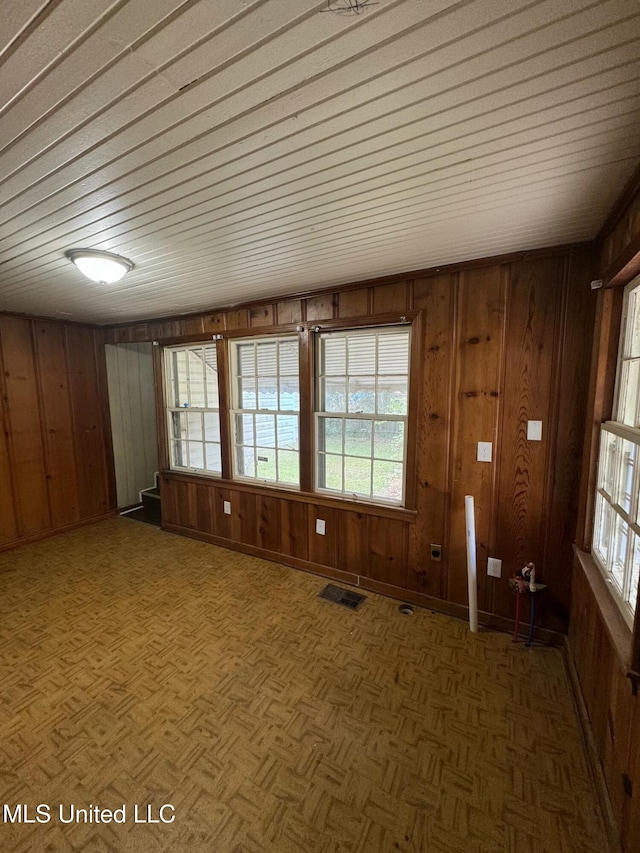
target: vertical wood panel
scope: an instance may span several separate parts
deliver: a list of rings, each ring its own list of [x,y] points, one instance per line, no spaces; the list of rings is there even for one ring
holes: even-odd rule
[[[369,567],[370,557],[369,548],[371,519],[366,515],[361,513],[345,512],[340,512],[338,516],[338,567],[342,570],[355,574],[369,576]],[[374,519],[373,523],[375,528],[378,519]]]
[[[249,323],[252,328],[270,326],[274,325],[274,314],[273,305],[270,304],[266,305],[252,307],[249,311]]]
[[[403,522],[386,519],[377,519],[375,524],[370,526],[370,535],[369,548],[370,558],[368,576],[372,579],[399,587],[406,587],[406,526]]]
[[[281,547],[284,554],[303,559],[308,559],[307,518],[307,509],[306,505],[293,500],[281,501],[280,517],[281,529]]]
[[[202,318],[202,332],[209,332],[212,334],[221,334],[225,327],[225,317],[224,313],[216,313],[212,314],[205,314]]]
[[[337,517],[337,511],[329,507],[310,504],[307,506],[308,518],[307,526],[308,538],[309,560],[314,563],[330,567],[336,567]],[[316,519],[325,519],[325,535],[316,534]]]
[[[73,428],[69,390],[66,375],[66,358],[64,330],[58,323],[36,322],[34,326],[38,369],[39,389],[41,395],[48,491],[52,526],[58,527],[77,521],[80,516],[76,486],[76,461],[74,453]]]
[[[227,311],[225,314],[225,328],[228,330],[244,329],[249,328],[248,309],[237,309],[239,310]]]
[[[300,299],[292,299],[286,301],[277,303],[276,308],[276,320],[277,324],[282,325],[297,323],[302,322],[302,304]]]
[[[364,289],[344,291],[338,294],[338,317],[343,318],[365,316],[372,313],[370,302],[370,292],[369,288],[362,288]]]
[[[500,448],[496,444],[501,352],[500,344],[505,311],[505,298],[502,272],[500,266],[490,266],[460,273],[457,331],[459,346],[455,390],[455,409],[452,440],[451,505],[451,523],[449,539],[448,600],[467,605],[466,542],[464,502],[465,494],[473,495],[475,500],[478,574],[478,603],[480,610],[487,607],[486,563],[492,531],[492,489],[493,467]],[[493,442],[493,463],[476,462],[478,441]]]
[[[392,313],[396,311],[402,312],[408,309],[409,305],[409,287],[407,282],[397,282],[392,284],[382,285],[378,285],[372,288],[373,294],[373,313],[377,314]]]
[[[552,401],[556,331],[561,305],[561,261],[557,258],[539,258],[513,265],[511,272],[505,360],[505,387],[501,425],[502,432],[499,478],[498,522],[495,553],[503,560],[503,577],[513,574],[530,561],[536,563],[537,577],[541,582],[548,582],[542,560],[543,554],[544,507],[548,456],[553,438]],[[505,582],[492,584],[494,595],[493,610],[505,616],[511,614],[513,609],[512,596]],[[527,440],[527,424],[529,419],[542,420],[542,441]],[[545,595],[541,616],[547,612],[554,591],[551,583],[549,593]]]
[[[215,515],[212,509],[211,502],[214,495],[214,490],[207,484],[197,485],[195,489],[197,529],[206,533],[215,535],[217,532]]]
[[[2,323],[0,317],[0,544],[5,544],[14,541],[18,535],[14,490],[8,443],[9,428],[8,419],[8,399],[5,386],[5,372],[2,354]]]
[[[98,381],[92,330],[79,326],[66,326],[67,361],[74,428],[74,442],[78,464],[76,468],[76,481],[81,517],[86,518],[105,512],[108,508],[108,490],[104,439],[100,406],[96,393]]]
[[[275,497],[255,495],[257,518],[256,516],[257,530],[256,544],[260,547],[272,551],[276,552],[280,549],[281,533],[280,513],[282,501]]]
[[[337,294],[326,293],[318,296],[310,297],[305,300],[306,304],[306,318],[308,322],[318,321],[334,318],[338,299]]]
[[[416,505],[418,516],[409,533],[408,572],[407,582],[409,588],[437,597],[443,597],[444,570],[448,563],[448,551],[444,547],[447,540],[449,496],[449,467],[448,463],[452,412],[452,370],[455,363],[455,330],[453,326],[457,279],[456,275],[444,275],[414,282],[414,308],[424,309],[424,347],[422,371],[421,407],[418,424],[418,444],[416,482]],[[442,545],[444,551],[441,562],[430,560],[430,544]]]
[[[35,360],[33,351],[31,321],[11,316],[0,317],[1,326],[7,409],[5,415],[9,431],[9,445],[11,465],[15,475],[13,482],[19,535],[26,536],[48,529],[51,525],[48,503],[45,462]]]

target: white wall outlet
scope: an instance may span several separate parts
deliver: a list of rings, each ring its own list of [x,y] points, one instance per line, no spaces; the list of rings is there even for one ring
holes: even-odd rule
[[[232,502],[224,500],[226,501],[223,501],[223,512],[230,515],[231,513],[231,503]]]
[[[325,520],[321,519],[316,519],[316,533],[320,535],[325,535]]]
[[[542,441],[542,420],[528,420],[527,425],[527,439],[530,441]]]
[[[492,442],[478,442],[477,447],[477,461],[482,462],[492,462]]]
[[[501,570],[502,562],[500,559],[494,558],[489,557],[487,563],[487,575],[497,578],[501,578]]]

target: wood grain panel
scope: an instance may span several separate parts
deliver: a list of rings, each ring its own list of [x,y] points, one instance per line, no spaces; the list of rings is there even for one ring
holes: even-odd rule
[[[409,309],[409,283],[400,281],[389,284],[376,286],[372,288],[373,303],[373,313],[377,314],[392,313],[397,311],[402,312]]]
[[[273,326],[275,324],[274,317],[274,309],[272,304],[260,306],[255,306],[249,309],[249,323],[252,328],[269,326]]]
[[[231,520],[232,516],[224,512],[224,501],[230,501],[232,512],[238,511],[238,504],[234,505],[231,491],[227,488],[221,488],[215,487],[215,497],[212,506],[215,517],[215,524],[218,535],[227,539],[232,539],[231,530]],[[237,496],[236,492],[233,497]]]
[[[336,316],[335,311],[338,299],[337,294],[325,293],[318,296],[310,297],[305,300],[306,306],[306,321],[311,322],[334,318]]]
[[[188,336],[191,335],[198,335],[204,333],[204,319],[202,315],[198,316],[184,318],[184,334]]]
[[[26,536],[48,529],[51,525],[48,500],[40,405],[32,338],[31,321],[9,315],[0,317],[7,408],[5,418],[9,431],[9,450],[12,470],[15,474],[13,480],[19,536]]]
[[[307,512],[308,559],[313,563],[331,567],[337,567],[337,511],[328,507],[308,504]],[[325,535],[316,534],[316,519],[325,519]]]
[[[406,577],[406,549],[407,525],[402,522],[385,519],[381,519],[370,525],[369,552],[370,557],[367,575],[371,579],[403,588],[407,586]]]
[[[464,500],[466,494],[475,497],[477,556],[478,567],[485,566],[493,531],[492,483],[499,447],[496,443],[501,359],[501,341],[505,312],[505,296],[502,269],[498,266],[489,266],[481,269],[464,271],[460,275],[457,303],[457,329],[458,349],[455,385],[455,410],[452,433],[451,482],[451,522],[449,534],[448,601],[467,604],[466,539]],[[493,442],[493,463],[476,462],[478,441]],[[486,574],[481,568],[478,572],[478,607],[487,610]]]
[[[308,559],[308,550],[307,530],[308,522],[306,505],[299,503],[294,500],[281,501],[280,517],[281,529],[280,548],[284,554],[304,560]]]
[[[15,507],[15,500],[8,444],[9,426],[7,422],[8,414],[8,400],[5,389],[5,372],[2,359],[1,332],[1,323],[0,326],[0,545],[16,540],[18,535]]]
[[[222,333],[225,327],[225,314],[221,312],[220,313],[206,314],[202,316],[202,332],[214,334],[218,334]]]
[[[611,685],[607,710],[607,723],[602,763],[615,819],[620,827],[623,822],[624,810],[627,797],[622,782],[623,775],[627,770],[629,763],[633,701],[631,683],[618,661],[612,660]]]
[[[248,309],[238,309],[236,310],[227,311],[224,316],[225,329],[229,330],[244,329],[249,328]]]
[[[543,561],[543,539],[547,465],[554,437],[553,407],[554,359],[563,296],[561,258],[536,258],[511,266],[506,334],[504,395],[501,422],[501,447],[498,477],[498,523],[495,542],[495,552],[502,560],[503,577],[512,575],[530,561],[536,564],[536,577],[542,582],[548,582]],[[493,583],[493,612],[508,616],[513,610],[513,599],[507,583]],[[527,424],[530,419],[542,421],[542,441],[527,440]],[[545,593],[539,618],[542,622],[555,593],[551,583],[549,592]]]
[[[302,302],[298,298],[276,303],[276,321],[278,325],[293,324],[299,324],[302,320]]]
[[[447,540],[449,497],[449,457],[453,399],[452,394],[452,380],[455,361],[455,343],[454,312],[458,276],[444,275],[427,279],[417,280],[414,285],[414,308],[424,309],[424,351],[421,375],[421,408],[418,420],[418,441],[416,487],[418,518],[409,533],[407,586],[436,597],[443,597],[449,553],[444,546]],[[444,551],[441,561],[431,561],[430,548],[431,543],[441,545]]]
[[[58,323],[36,322],[34,326],[38,377],[41,406],[46,464],[48,494],[52,526],[58,527],[75,522],[80,519],[76,481],[76,461],[74,451],[73,422],[68,384],[66,377],[66,354],[64,330]]]
[[[211,501],[214,496],[214,491],[209,484],[204,484],[195,486],[196,516],[196,529],[213,535],[217,535],[216,519],[215,514],[212,510]]]
[[[100,514],[108,509],[108,489],[104,439],[100,403],[96,395],[98,379],[92,330],[78,326],[67,326],[65,330],[69,384],[74,430],[74,444],[78,463],[76,467],[76,482],[81,518]]]
[[[338,294],[338,317],[342,319],[350,317],[365,316],[372,313],[370,303],[370,288],[363,288],[358,290],[353,290],[343,291]]]
[[[635,695],[631,701],[631,733],[626,776],[632,783],[632,790],[624,797],[621,838],[625,853],[640,853],[640,695]]]
[[[364,513],[341,512],[338,516],[338,568],[359,575],[365,575],[369,574],[370,552],[370,524],[377,526],[377,519],[372,519]]]
[[[255,495],[257,518],[257,532],[255,544],[264,549],[276,552],[280,550],[281,536],[281,523],[280,518],[282,501],[275,497]]]

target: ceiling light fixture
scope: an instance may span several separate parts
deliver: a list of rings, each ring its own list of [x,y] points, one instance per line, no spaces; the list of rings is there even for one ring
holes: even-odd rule
[[[117,282],[128,272],[134,268],[134,264],[128,259],[122,256],[105,251],[88,249],[70,249],[65,252],[65,257],[72,261],[85,276],[95,282],[103,284],[109,284]]]

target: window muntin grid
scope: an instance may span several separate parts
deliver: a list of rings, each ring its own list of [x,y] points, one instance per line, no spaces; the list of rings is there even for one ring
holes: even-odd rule
[[[402,504],[404,498],[408,404],[410,338],[410,328],[403,326],[318,333],[316,359],[316,402],[315,415],[316,437],[316,490],[387,503]]]
[[[300,487],[299,441],[300,388],[299,377],[299,342],[297,337],[237,339],[231,342],[231,373],[232,407],[230,412],[233,447],[233,470],[235,478],[279,484],[290,487]]]
[[[216,344],[206,344],[167,348],[164,353],[169,447],[169,463],[171,469],[221,476],[222,471],[218,380]]]

